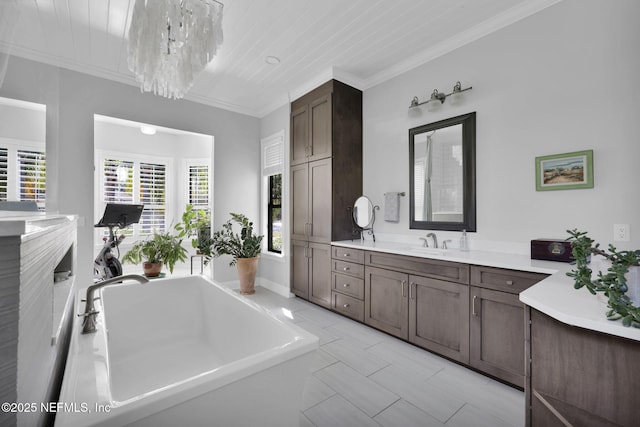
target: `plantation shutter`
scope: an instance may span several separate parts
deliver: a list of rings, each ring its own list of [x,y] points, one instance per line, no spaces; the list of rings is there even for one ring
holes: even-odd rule
[[[0,201],[8,201],[8,149],[4,148],[0,148]]]
[[[133,179],[134,166],[133,162],[110,159],[105,159],[103,172],[103,201],[106,203],[119,203],[134,204]]]
[[[18,166],[19,198],[20,201],[36,201],[39,210],[45,210],[46,196],[46,158],[44,152],[18,150],[17,154]]]
[[[209,212],[209,169],[208,165],[189,165],[188,186],[188,203],[193,205],[194,209],[202,209]]]
[[[283,165],[283,148],[282,139],[278,138],[274,142],[265,144],[263,147],[263,176],[273,175],[282,173]]]
[[[140,235],[150,234],[154,232],[165,232],[166,192],[166,165],[160,164],[140,163],[140,201],[144,206],[140,223]]]

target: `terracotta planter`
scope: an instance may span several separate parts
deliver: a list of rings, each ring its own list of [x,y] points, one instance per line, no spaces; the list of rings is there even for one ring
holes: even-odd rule
[[[240,293],[244,295],[250,295],[255,293],[255,279],[258,265],[259,257],[252,258],[237,258],[237,264],[238,274],[240,282]]]
[[[145,262],[143,263],[143,267],[144,275],[147,277],[155,277],[159,276],[162,269],[163,263],[161,262],[155,263],[151,263]]]

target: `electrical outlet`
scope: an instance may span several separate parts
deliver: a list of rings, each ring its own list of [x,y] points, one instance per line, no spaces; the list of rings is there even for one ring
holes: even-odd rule
[[[629,224],[614,224],[613,232],[614,236],[614,241],[622,242],[626,242],[630,241],[630,228]]]

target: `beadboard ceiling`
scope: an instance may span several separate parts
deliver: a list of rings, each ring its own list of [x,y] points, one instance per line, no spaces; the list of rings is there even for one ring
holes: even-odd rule
[[[263,116],[330,78],[336,78],[364,90],[552,5],[559,0],[223,0],[224,6],[223,29],[225,39],[218,56],[196,80],[186,99],[258,117]],[[0,50],[6,53],[137,86],[134,77],[127,67],[127,37],[134,0],[16,0],[18,15],[11,17],[6,6],[11,0],[0,0]],[[269,54],[280,58],[280,65],[270,65],[264,61]],[[11,34],[6,19],[16,23]],[[451,77],[464,80],[464,75]]]

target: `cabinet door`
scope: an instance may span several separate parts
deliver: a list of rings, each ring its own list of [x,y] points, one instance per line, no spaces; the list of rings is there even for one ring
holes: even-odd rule
[[[307,300],[309,297],[309,268],[308,247],[308,241],[291,240],[291,291],[296,295]]]
[[[331,240],[332,208],[332,163],[330,158],[309,163],[309,187],[308,191],[309,207],[309,221],[310,223],[308,240],[313,242],[330,244]]]
[[[308,178],[309,170],[307,163],[295,166],[290,169],[291,209],[291,238],[299,240],[307,240],[309,231],[309,180]]]
[[[408,274],[371,267],[366,267],[365,272],[365,323],[403,339],[408,339]]]
[[[409,281],[409,341],[420,346],[455,360],[468,364],[469,360],[469,286],[430,278],[415,276],[410,276]]]
[[[471,293],[470,302],[471,306],[470,355],[470,365],[480,370],[509,382],[520,387],[524,387],[525,364],[524,359],[525,344],[524,319],[524,306],[519,300],[518,295],[475,287],[471,287]]]
[[[309,255],[309,301],[316,303],[325,307],[330,308],[331,304],[331,292],[332,288],[331,275],[331,245],[325,244],[309,243],[309,247],[308,251]]]
[[[303,163],[308,162],[309,150],[309,115],[308,106],[305,105],[291,112],[291,120],[290,165],[291,166]]]
[[[332,156],[332,98],[331,94],[326,94],[310,103],[309,108],[310,128],[309,161],[314,161]]]

